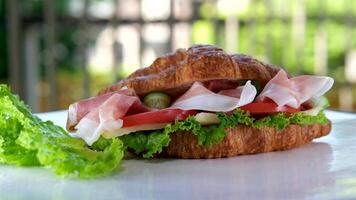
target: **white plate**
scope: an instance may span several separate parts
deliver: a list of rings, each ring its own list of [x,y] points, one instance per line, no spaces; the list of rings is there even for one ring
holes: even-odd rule
[[[356,115],[329,111],[327,115],[331,118],[334,124],[331,134],[294,150],[222,159],[198,160],[171,160],[155,159],[151,160],[133,159],[123,161],[120,168],[112,176],[94,180],[65,180],[58,178],[47,169],[41,168],[31,168],[8,166],[0,166],[0,199],[149,199],[356,199]],[[62,126],[66,123],[66,112],[59,112],[45,113],[38,115],[43,119],[49,119]]]

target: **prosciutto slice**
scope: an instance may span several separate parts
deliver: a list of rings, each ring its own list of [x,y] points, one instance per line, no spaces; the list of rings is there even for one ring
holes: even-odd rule
[[[131,89],[123,88],[123,89],[116,92],[113,92],[94,97],[82,100],[78,102],[71,104],[68,109],[67,129],[72,130],[77,123],[86,115],[92,110],[97,108],[98,107],[111,97],[112,95],[117,94],[122,94],[131,96],[135,96],[135,92]]]
[[[284,70],[280,70],[273,79],[268,82],[265,87],[261,93],[257,98],[257,101],[262,101],[266,98],[273,100],[277,105],[282,106],[286,105],[290,106],[294,108],[299,108],[301,104],[307,101],[321,96],[331,89],[334,82],[333,78],[325,76],[317,76],[305,75],[299,76],[292,78],[288,78],[287,74]]]
[[[76,132],[71,134],[72,136],[79,137],[86,141],[87,145],[92,145],[100,136],[103,132],[116,130],[121,128],[123,124],[122,118],[134,104],[140,102],[139,98],[134,96],[130,96],[122,94],[116,93],[118,94],[113,94],[104,102],[99,106],[91,111],[81,119],[77,125],[75,126]]]
[[[109,93],[80,101],[69,106],[68,112],[67,129],[72,131],[71,136],[82,138],[87,144],[91,145],[98,139],[103,132],[110,132],[121,128],[123,124],[121,118],[126,115],[149,111],[151,109],[146,108],[140,101],[133,90],[125,88],[116,92]]]
[[[236,89],[231,90],[223,90],[217,94],[211,91],[206,88],[199,82],[195,82],[188,91],[175,101],[171,107],[186,110],[199,110],[217,112],[227,112],[232,110],[236,108],[247,104],[253,102],[257,92],[256,88],[251,84],[251,81],[247,81],[245,85]]]

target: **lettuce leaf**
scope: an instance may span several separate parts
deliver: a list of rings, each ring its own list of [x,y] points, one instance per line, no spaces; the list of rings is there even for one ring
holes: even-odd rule
[[[153,156],[154,154],[162,151],[163,147],[168,146],[168,145],[170,141],[170,136],[167,132],[163,131],[154,131],[147,134],[147,132],[137,132],[135,133],[122,136],[120,138],[124,143],[126,146],[134,150],[136,154],[140,154],[141,156],[145,158],[149,158]]]
[[[43,122],[37,116],[32,115],[28,107],[14,95],[12,95],[8,87],[4,85],[0,85],[0,156],[0,163],[30,166],[42,165],[50,168],[58,175],[65,177],[89,178],[104,175],[114,170],[123,157],[124,153],[123,143],[118,139],[99,141],[92,147],[88,147],[83,140],[69,136],[65,130],[49,121]]]
[[[7,164],[19,165],[28,166],[35,166],[40,164],[37,159],[35,150],[26,149],[17,143],[16,140],[19,137],[20,133],[24,127],[23,123],[25,119],[24,115],[13,105],[12,101],[11,96],[4,96],[4,88],[0,87],[0,141],[0,163]]]
[[[197,138],[199,146],[200,145],[205,145],[209,146],[209,145],[217,143],[222,140],[225,136],[225,132],[218,126],[214,125],[204,127],[197,121],[196,121],[194,117],[188,117],[186,120],[182,121],[177,121],[173,124],[167,125],[164,130],[168,134],[170,134],[181,131],[191,131]]]
[[[273,127],[279,130],[283,129],[290,124],[296,124],[303,125],[319,123],[324,124],[329,123],[323,111],[319,112],[317,116],[311,116],[301,112],[290,115],[283,113],[258,119],[252,117],[249,112],[237,108],[232,114],[218,113],[217,114],[221,124],[215,125],[203,126],[192,117],[189,117],[183,121],[176,121],[175,123],[167,125],[164,129],[153,131],[138,132],[123,136],[120,137],[126,147],[134,150],[136,154],[139,154],[146,158],[152,157],[156,153],[160,153],[164,147],[168,146],[170,139],[170,135],[182,131],[189,131],[196,136],[199,145],[210,146],[218,143],[222,141],[226,135],[225,129],[228,128],[233,127],[239,124],[248,125],[257,128],[261,128],[265,126],[269,127]]]
[[[253,127],[258,128],[260,128],[264,126],[278,128],[276,129],[281,130],[283,129],[290,124],[306,125],[311,124],[327,124],[328,120],[325,115],[323,111],[321,111],[315,116],[307,115],[301,112],[295,113],[291,115],[286,114],[284,113],[280,113],[276,115],[270,116],[265,117],[254,122]]]

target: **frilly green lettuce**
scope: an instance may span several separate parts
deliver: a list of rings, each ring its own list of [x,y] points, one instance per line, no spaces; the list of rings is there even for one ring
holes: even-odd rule
[[[38,117],[32,115],[28,107],[14,95],[12,95],[9,89],[6,85],[0,85],[0,156],[0,162],[6,164],[10,164],[30,166],[45,166],[51,168],[58,175],[66,177],[71,177],[88,178],[105,175],[115,169],[123,157],[124,151],[123,143],[118,139],[105,140],[105,142],[99,142],[92,147],[88,147],[83,140],[70,137],[65,130],[49,121],[45,122],[41,121]]]
[[[170,136],[167,131],[153,131],[148,134],[146,133],[148,132],[138,132],[122,136],[120,138],[124,143],[126,147],[130,148],[134,150],[136,154],[140,154],[143,158],[148,158],[152,157],[155,153],[163,151],[162,150],[162,148],[168,145],[170,141]]]

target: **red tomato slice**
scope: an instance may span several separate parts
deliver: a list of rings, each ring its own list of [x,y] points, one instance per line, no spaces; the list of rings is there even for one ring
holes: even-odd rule
[[[123,122],[123,127],[128,127],[146,124],[164,123],[168,123],[173,122],[176,120],[183,120],[187,118],[187,117],[191,115],[195,115],[197,112],[193,110],[183,111],[185,110],[175,109],[164,109],[162,110],[154,111],[141,113],[127,116],[122,118]]]
[[[300,110],[301,109],[297,109],[287,106],[279,106],[275,103],[258,102],[256,103],[251,103],[240,107],[240,109],[248,111],[252,114],[266,114],[277,113],[281,112],[292,113],[299,112]]]

